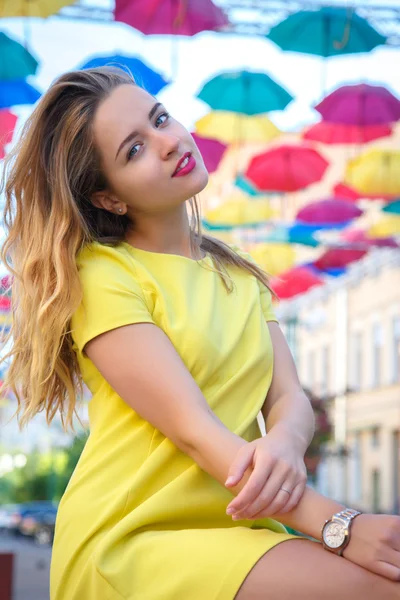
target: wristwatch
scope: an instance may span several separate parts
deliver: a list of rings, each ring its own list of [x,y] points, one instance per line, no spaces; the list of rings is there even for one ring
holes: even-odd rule
[[[341,557],[350,540],[350,533],[351,523],[354,518],[362,513],[353,509],[348,508],[338,513],[326,521],[322,528],[321,534],[323,547]]]

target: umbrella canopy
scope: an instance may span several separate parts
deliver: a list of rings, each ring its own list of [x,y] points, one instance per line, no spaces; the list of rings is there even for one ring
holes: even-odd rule
[[[255,198],[263,194],[264,193],[260,191],[250,182],[242,175],[240,175],[235,179],[234,186],[243,191],[248,195],[251,197]]]
[[[363,144],[379,138],[391,135],[392,129],[389,125],[385,124],[361,126],[355,125],[348,125],[336,123],[332,123],[323,121],[308,128],[303,134],[303,139],[315,141],[327,144]]]
[[[275,276],[289,269],[294,265],[296,257],[296,253],[294,249],[290,244],[276,243],[260,243],[251,247],[249,251],[256,262],[270,275]]]
[[[202,31],[222,29],[229,22],[223,11],[210,0],[115,0],[115,20],[123,22],[146,34],[170,34],[192,36]]]
[[[363,211],[352,203],[341,200],[331,199],[326,199],[316,202],[310,203],[299,210],[296,216],[297,221],[313,224],[341,224],[346,223],[362,215]]]
[[[347,265],[360,259],[367,254],[367,250],[362,250],[343,248],[334,248],[328,250],[319,257],[314,263],[317,268],[322,270],[336,268],[342,268],[347,266]]]
[[[357,85],[346,85],[339,88],[324,98],[315,108],[322,116],[325,121],[350,125],[366,126],[392,123],[400,119],[400,100],[393,95],[388,89],[382,86],[376,86],[368,84],[359,84]]]
[[[168,83],[161,75],[138,58],[134,57],[118,55],[111,56],[104,56],[94,57],[83,65],[80,69],[86,69],[108,65],[121,67],[129,70],[132,74],[137,84],[145,89],[150,93],[154,95],[159,93]]]
[[[203,158],[206,167],[209,173],[214,172],[218,167],[224,153],[226,149],[226,145],[216,140],[202,137],[196,134],[197,133],[192,133],[192,136]]]
[[[309,147],[297,145],[282,145],[266,152],[258,155],[252,159],[246,172],[246,177],[255,184],[258,189],[266,191],[277,191],[288,192],[302,189],[315,182],[321,179],[328,166],[328,162],[314,149]]]
[[[396,196],[400,196],[400,151],[373,149],[348,162],[345,174],[345,182],[363,193],[376,195],[380,194],[385,195]]]
[[[76,0],[3,0],[0,4],[0,18],[11,17],[38,17],[45,18],[56,13],[63,7],[73,4]]]
[[[400,235],[400,216],[396,215],[388,215],[381,219],[376,223],[369,228],[368,233],[371,238],[385,238]]]
[[[388,213],[398,215],[400,215],[400,200],[396,200],[396,201],[389,203],[382,208],[382,211]]]
[[[318,247],[321,243],[314,237],[314,233],[319,229],[312,226],[296,224],[290,227],[286,226],[279,226],[274,228],[272,232],[265,236],[263,240],[270,242],[297,244],[313,247]]]
[[[300,11],[293,14],[273,27],[267,36],[271,40],[284,50],[326,57],[364,52],[369,52],[377,46],[385,44],[386,38],[380,34],[364,19],[351,10],[345,8],[325,7],[315,11]]]
[[[33,87],[24,80],[16,80],[14,81],[0,81],[0,109],[18,105],[33,104],[40,98],[41,94]]]
[[[363,193],[357,190],[350,186],[343,183],[339,183],[334,186],[333,190],[335,199],[351,201],[356,202],[362,199],[373,200],[380,200],[384,199],[389,200],[394,196],[389,196],[382,194],[373,194]]]
[[[1,58],[0,65],[0,80],[4,81],[9,80],[13,80],[24,79],[30,75],[35,75],[38,65],[38,63],[34,57],[20,44],[0,31],[0,54]]]
[[[355,229],[353,230],[349,230],[342,233],[342,239],[353,244],[357,246],[362,246],[366,248],[375,247],[382,247],[397,248],[400,246],[393,237],[370,238],[364,230]]]
[[[313,287],[323,284],[323,280],[306,267],[298,266],[281,273],[278,279],[273,278],[270,285],[279,298],[284,299],[292,298],[293,297],[306,292]]]
[[[256,202],[252,202],[245,194],[238,192],[231,195],[224,203],[217,207],[206,212],[204,221],[206,226],[210,228],[227,228],[257,225],[270,219],[275,214],[267,200],[260,200]]]
[[[280,130],[265,116],[247,116],[236,113],[221,111],[211,112],[198,120],[195,125],[197,134],[210,138],[216,139],[228,144],[242,142],[268,142],[277,137],[281,134]]]
[[[0,110],[0,159],[4,158],[5,155],[4,146],[12,141],[13,134],[18,117],[12,113],[8,110],[4,109],[5,110]]]
[[[249,115],[256,115],[275,110],[283,110],[293,98],[285,89],[264,73],[244,71],[237,71],[223,73],[213,78],[206,83],[197,96],[209,105],[212,109],[217,110],[229,111]]]

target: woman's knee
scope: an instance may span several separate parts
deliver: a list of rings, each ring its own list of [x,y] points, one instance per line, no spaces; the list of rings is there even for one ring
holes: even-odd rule
[[[400,600],[400,583],[391,582],[323,549],[321,544],[309,540],[299,539],[282,542],[263,555],[247,576],[234,600],[314,600],[378,600]]]

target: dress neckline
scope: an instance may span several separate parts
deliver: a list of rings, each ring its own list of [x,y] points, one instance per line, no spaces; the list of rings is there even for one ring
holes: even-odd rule
[[[205,254],[205,256],[199,259],[196,259],[177,254],[171,253],[164,253],[151,251],[138,248],[133,246],[129,243],[124,241],[119,242],[130,249],[134,253],[139,254],[150,257],[157,257],[178,258],[176,259],[194,263],[202,263],[208,259],[208,254]]]

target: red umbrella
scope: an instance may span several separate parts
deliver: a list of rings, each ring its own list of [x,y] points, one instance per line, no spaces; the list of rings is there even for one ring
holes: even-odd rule
[[[392,129],[389,125],[384,124],[361,126],[332,123],[323,121],[312,126],[303,134],[303,138],[309,140],[316,141],[327,144],[363,144],[379,138],[391,135]]]
[[[311,203],[299,210],[296,216],[296,220],[306,223],[313,224],[341,224],[356,218],[362,215],[363,211],[355,205],[347,201],[340,200],[334,199],[327,199]]]
[[[0,110],[0,159],[4,158],[5,154],[4,146],[12,141],[13,134],[17,120],[17,116],[12,113],[7,109],[2,109],[4,110]]]
[[[123,22],[146,34],[172,34],[190,36],[206,30],[217,30],[228,24],[228,20],[223,11],[210,0],[116,0],[115,7],[115,20]]]
[[[3,295],[5,296],[0,296],[0,312],[7,312],[10,310],[11,306],[11,298],[8,296]]]
[[[199,149],[204,161],[206,167],[209,173],[214,172],[217,168],[227,147],[226,145],[217,140],[212,139],[208,138],[202,137],[195,133],[191,133],[192,136],[196,144]]]
[[[351,242],[357,245],[364,246],[365,248],[376,247],[384,247],[397,248],[400,246],[393,237],[377,238],[369,238],[364,230],[357,229],[354,229],[343,232],[341,237],[347,242]]]
[[[317,268],[321,270],[336,268],[342,268],[353,262],[357,261],[367,254],[367,250],[361,250],[346,248],[334,248],[328,250],[319,257],[314,263]]]
[[[321,179],[328,165],[324,157],[315,150],[307,146],[299,145],[282,145],[266,152],[258,155],[252,159],[245,175],[248,179],[252,181],[259,190],[275,192],[289,192],[302,189]]]
[[[355,202],[361,199],[376,200],[381,200],[383,199],[388,201],[395,200],[398,196],[394,196],[372,195],[367,195],[364,193],[359,192],[350,186],[343,183],[339,183],[334,186],[333,190],[335,199],[340,200],[344,200],[351,201]]]
[[[271,285],[278,297],[282,299],[287,299],[303,293],[315,286],[323,284],[323,280],[306,267],[299,266],[288,270],[280,274],[279,278],[272,278]]]

